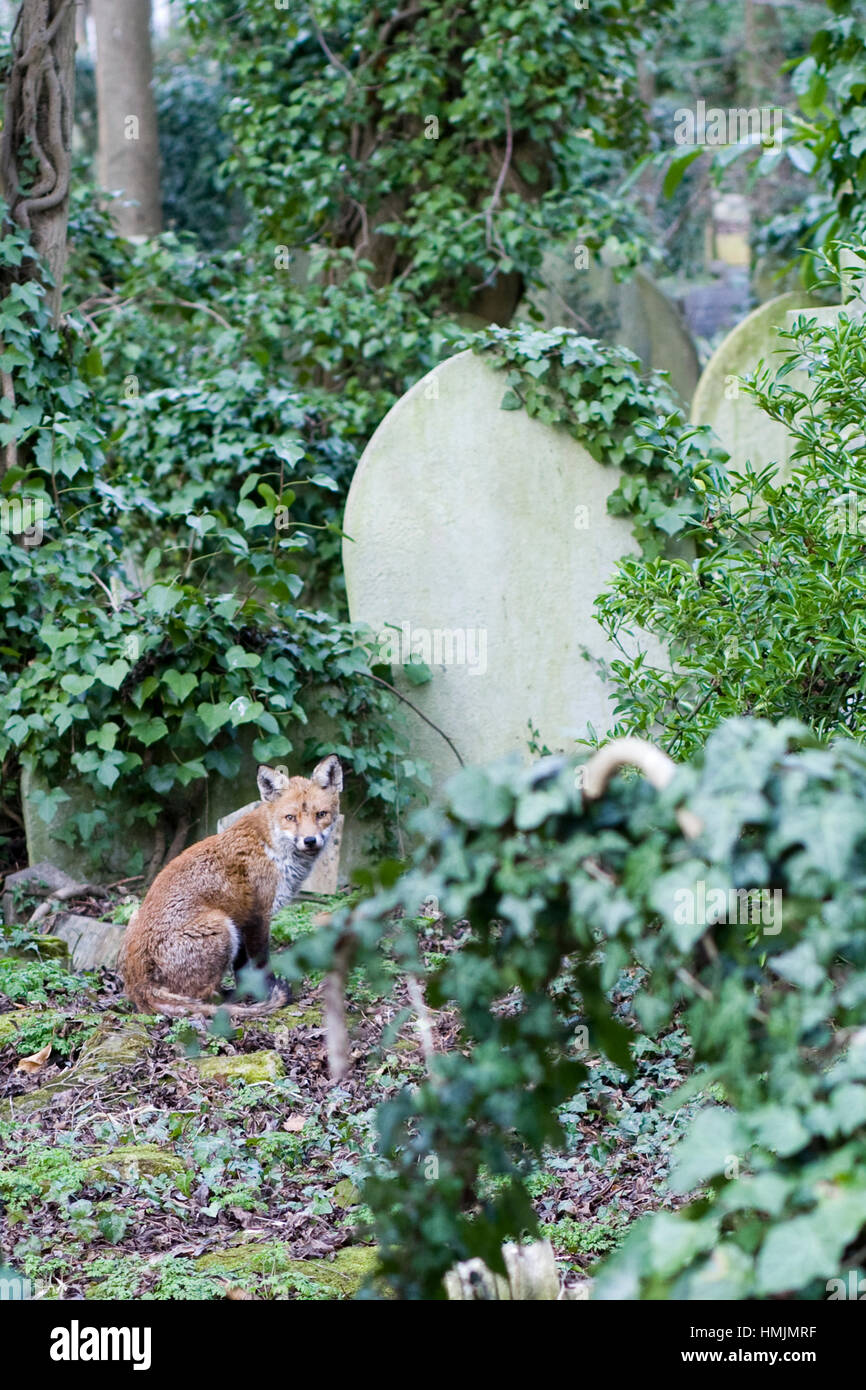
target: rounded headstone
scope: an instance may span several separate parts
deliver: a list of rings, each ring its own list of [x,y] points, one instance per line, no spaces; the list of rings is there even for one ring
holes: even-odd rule
[[[749,458],[757,469],[774,462],[784,469],[789,461],[790,437],[784,426],[765,415],[742,388],[740,378],[756,370],[760,361],[772,369],[782,363],[780,352],[784,346],[778,331],[788,328],[796,311],[808,311],[819,302],[805,291],[794,291],[777,297],[758,307],[727,335],[712,355],[699,380],[692,404],[691,419],[694,424],[710,425],[721,443],[731,456],[731,469],[740,473]]]
[[[670,383],[686,405],[691,401],[699,375],[699,362],[693,339],[677,305],[659,286],[650,274],[639,267],[628,280],[617,281],[612,267],[595,258],[576,258],[572,247],[557,247],[544,253],[541,270],[543,288],[532,291],[527,299],[542,316],[541,327],[566,326],[635,352],[647,370],[667,371]]]
[[[608,515],[606,502],[621,477],[616,468],[599,463],[561,428],[545,425],[521,410],[501,410],[506,377],[469,350],[442,363],[395,404],[372,437],[357,468],[346,503],[343,556],[351,618],[372,626],[400,691],[452,741],[466,763],[487,761],[517,749],[528,755],[531,723],[550,750],[566,748],[592,724],[603,733],[612,710],[607,689],[581,649],[602,657],[612,654],[594,617],[593,604],[622,556],[638,552],[628,519]],[[458,768],[457,758],[442,735],[408,710],[414,751],[432,764],[436,788]],[[407,684],[400,664],[414,655],[431,665],[433,680],[418,686]]]

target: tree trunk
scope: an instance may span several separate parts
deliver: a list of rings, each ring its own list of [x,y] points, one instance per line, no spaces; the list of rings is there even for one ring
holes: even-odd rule
[[[6,88],[2,139],[0,143],[0,183],[14,221],[31,232],[32,244],[54,279],[47,298],[56,322],[59,315],[66,255],[71,140],[74,96],[75,14],[73,0],[22,0],[12,35],[12,57]]]
[[[105,190],[122,194],[113,206],[115,225],[121,235],[138,241],[160,233],[162,226],[156,113],[152,87],[151,0],[92,0],[97,52],[96,73],[99,138],[98,166],[100,183]]]

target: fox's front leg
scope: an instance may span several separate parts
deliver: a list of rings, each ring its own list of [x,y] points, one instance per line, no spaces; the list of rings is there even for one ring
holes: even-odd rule
[[[270,968],[270,925],[256,922],[248,925],[244,930],[241,941],[234,963],[236,986],[242,970],[251,965],[257,970],[264,972],[264,983],[269,996],[277,988],[286,995],[286,1003],[291,1002],[292,996],[290,986],[284,981],[278,980]]]

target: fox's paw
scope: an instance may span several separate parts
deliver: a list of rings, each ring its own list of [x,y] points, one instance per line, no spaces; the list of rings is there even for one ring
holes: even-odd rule
[[[291,985],[286,981],[276,979],[272,988],[270,998],[275,1007],[280,1008],[293,1002],[293,991]]]

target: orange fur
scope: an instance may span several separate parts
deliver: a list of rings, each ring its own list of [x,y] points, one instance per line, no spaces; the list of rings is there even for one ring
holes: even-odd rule
[[[293,897],[324,846],[338,815],[342,775],[338,759],[332,755],[318,764],[310,778],[288,778],[274,769],[260,767],[257,778],[263,802],[220,833],[187,848],[159,873],[127,929],[121,966],[126,991],[138,1010],[176,1016],[191,1013],[212,1016],[221,1005],[213,1001],[229,968],[237,973],[247,962],[267,971],[271,920],[275,912]],[[256,1017],[290,1001],[291,991],[268,972],[269,996],[260,1004],[227,1006],[232,1017]]]

